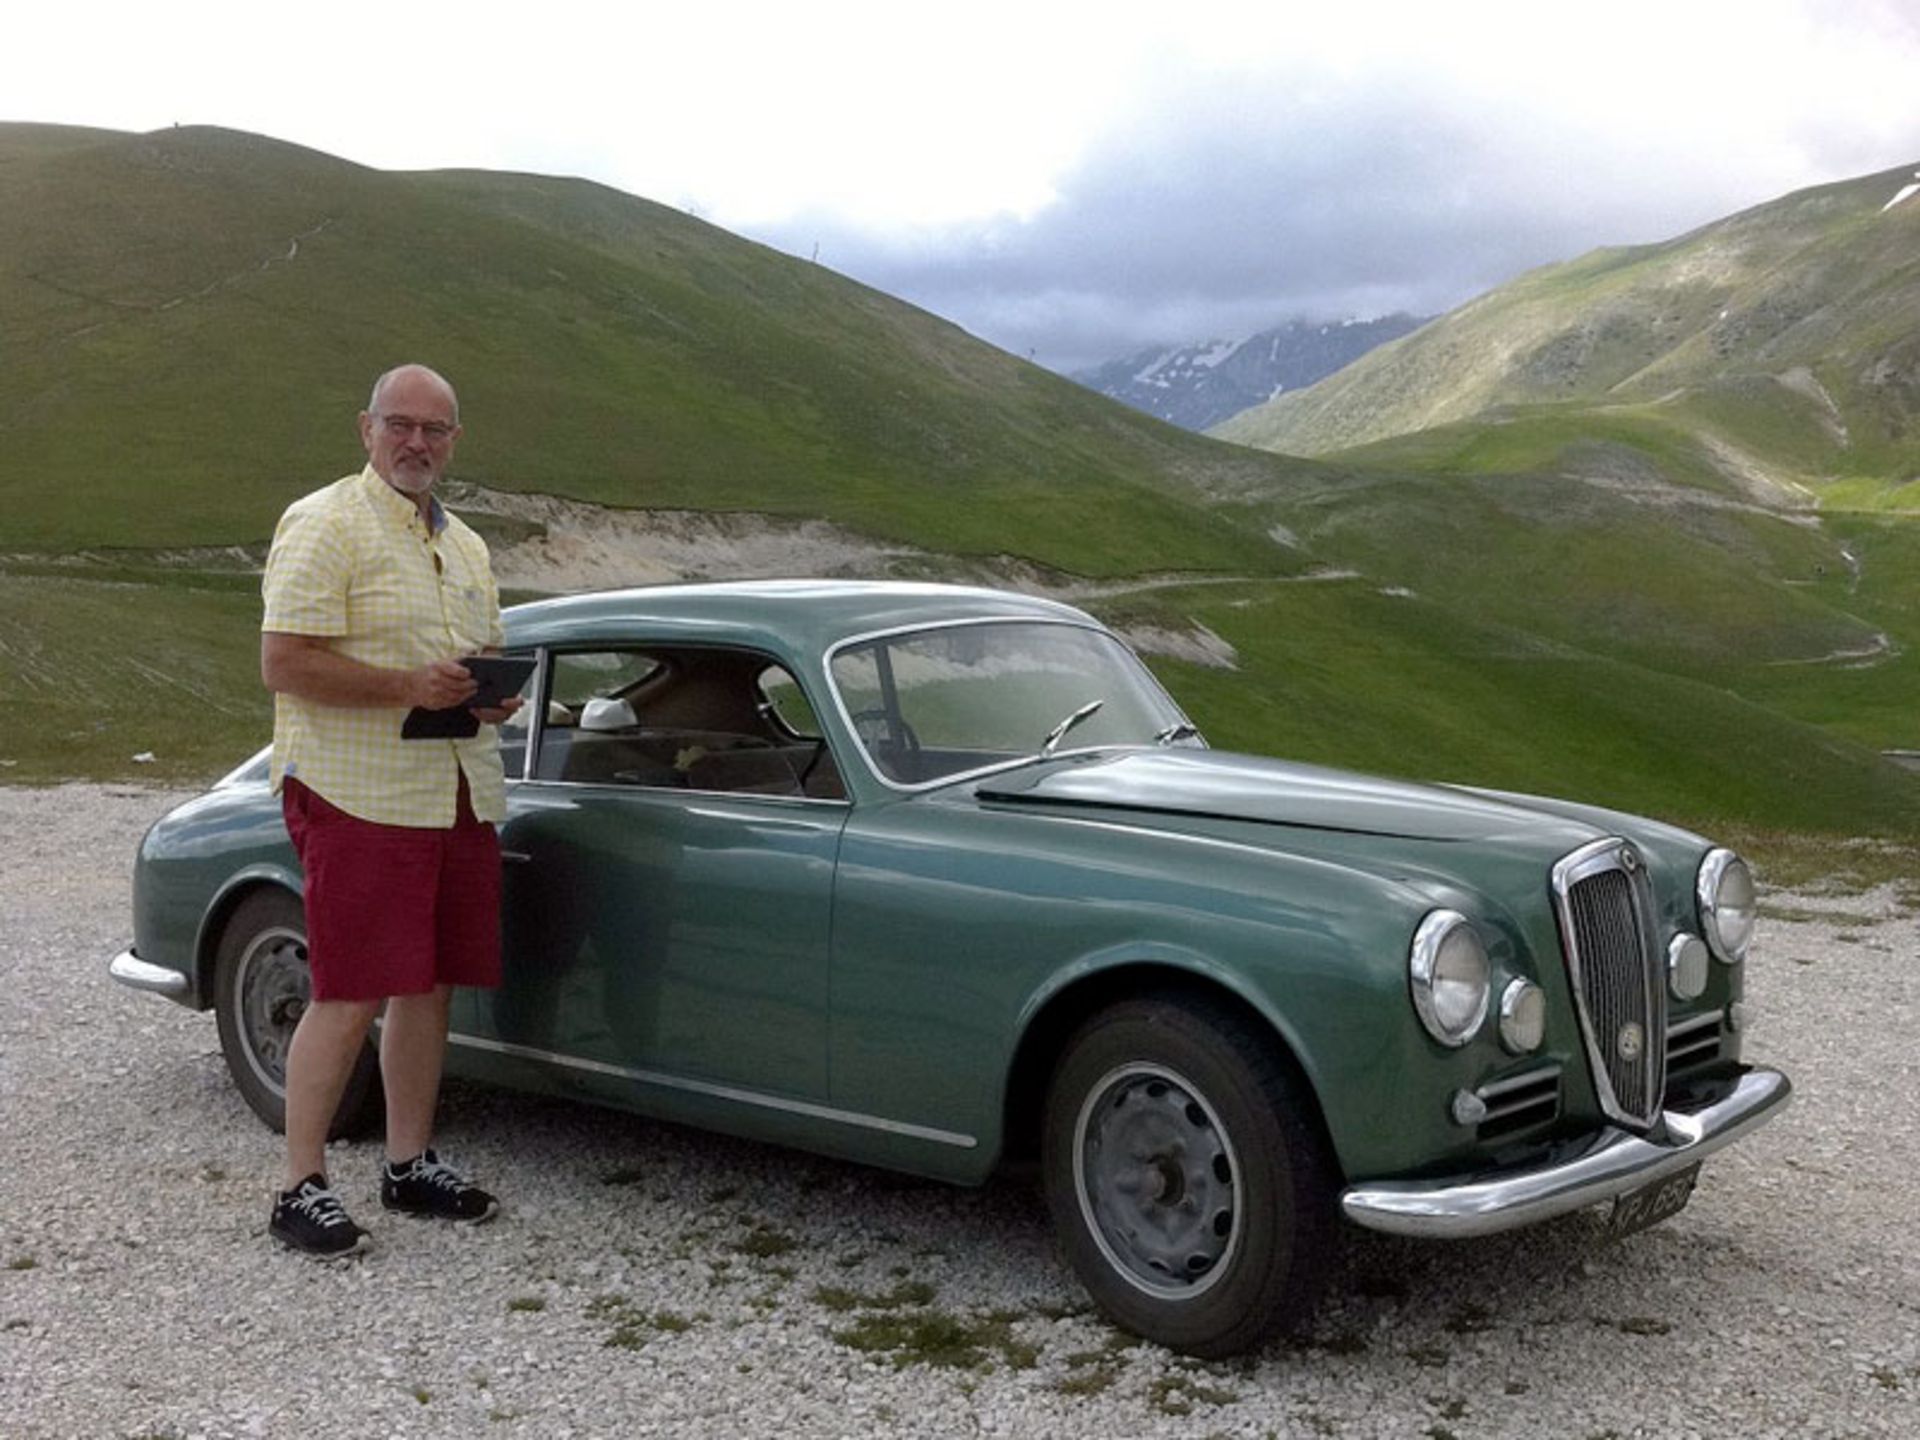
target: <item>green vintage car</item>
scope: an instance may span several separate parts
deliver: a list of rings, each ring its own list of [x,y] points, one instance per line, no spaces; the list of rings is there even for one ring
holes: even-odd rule
[[[1104,1311],[1136,1333],[1201,1356],[1242,1350],[1310,1309],[1341,1223],[1432,1237],[1481,1235],[1609,1201],[1622,1231],[1666,1217],[1686,1202],[1701,1158],[1766,1120],[1790,1094],[1784,1075],[1741,1063],[1742,965],[1756,910],[1749,868],[1705,839],[1647,820],[1557,801],[1391,781],[1212,750],[1126,645],[1080,610],[1011,593],[948,586],[794,581],[651,588],[555,599],[508,612],[508,650],[538,660],[520,723],[502,734],[509,784],[504,985],[456,996],[449,1066],[456,1073],[974,1185],[1008,1162],[1035,1160],[1066,1257]],[[141,847],[134,885],[134,945],[110,965],[116,979],[214,1013],[233,1079],[267,1124],[281,1123],[283,1056],[307,996],[300,878],[260,756],[154,825]],[[341,1108],[342,1130],[367,1122],[379,1091],[371,1052]]]

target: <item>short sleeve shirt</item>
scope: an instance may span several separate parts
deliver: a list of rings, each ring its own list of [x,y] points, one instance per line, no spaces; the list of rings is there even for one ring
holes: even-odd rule
[[[435,525],[430,529],[414,502],[393,489],[370,466],[291,504],[276,529],[265,567],[263,631],[329,638],[336,652],[375,667],[408,670],[438,659],[455,659],[503,644],[498,594],[484,540],[434,502]],[[290,775],[347,813],[378,824],[447,829],[455,824],[459,777],[464,772],[475,817],[498,824],[505,816],[503,775],[496,728],[484,724],[472,739],[402,740],[400,732],[407,708],[329,706],[283,693],[276,694],[271,776],[275,792]]]

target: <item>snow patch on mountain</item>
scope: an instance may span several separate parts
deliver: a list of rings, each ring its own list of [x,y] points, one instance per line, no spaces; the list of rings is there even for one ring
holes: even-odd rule
[[[1343,367],[1379,344],[1399,337],[1424,322],[1419,318],[1398,314],[1387,317],[1320,322],[1294,321],[1240,341],[1213,339],[1193,345],[1148,349],[1070,377],[1080,383],[1163,420],[1196,431],[1205,430],[1286,390],[1303,388]]]

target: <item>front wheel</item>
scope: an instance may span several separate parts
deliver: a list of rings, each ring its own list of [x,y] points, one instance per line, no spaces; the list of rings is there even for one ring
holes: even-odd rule
[[[1042,1138],[1044,1187],[1054,1224],[1070,1264],[1100,1307],[1121,1326],[1171,1348],[1212,1359],[1250,1349],[1278,1327],[1303,1321],[1319,1295],[1333,1238],[1335,1173],[1312,1102],[1271,1039],[1231,1011],[1198,999],[1168,997],[1127,1001],[1090,1017],[1070,1039],[1049,1087]]]
[[[214,1008],[223,1055],[238,1090],[250,1108],[273,1130],[284,1133],[286,1059],[295,1029],[311,998],[304,909],[298,897],[278,888],[257,891],[241,902],[222,931],[215,966]],[[362,1047],[331,1125],[329,1139],[362,1134],[378,1123],[383,1105],[377,1055],[371,1044]]]

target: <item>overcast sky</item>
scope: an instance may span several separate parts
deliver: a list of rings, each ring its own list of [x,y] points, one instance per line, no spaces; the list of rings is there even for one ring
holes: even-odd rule
[[[1442,311],[1530,267],[1607,244],[1655,241],[1802,186],[1920,161],[1920,2],[1909,0],[1614,0],[1604,5],[1386,0],[938,3],[519,4],[137,5],[68,0],[11,12],[0,57],[0,117],[146,131],[180,121],[254,130],[381,168],[473,166],[586,176],[683,209],[921,304],[997,345],[1064,370],[1158,343],[1242,337],[1288,319]]]

